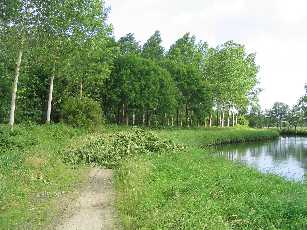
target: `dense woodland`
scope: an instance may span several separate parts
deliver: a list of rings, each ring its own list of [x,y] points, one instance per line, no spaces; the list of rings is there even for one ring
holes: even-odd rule
[[[109,10],[101,0],[56,1],[52,0],[10,0],[0,2],[0,122],[9,124],[34,122],[38,123],[67,121],[71,123],[81,123],[89,117],[96,122],[103,120],[107,122],[131,125],[166,126],[230,126],[238,124],[256,126],[281,126],[286,116],[291,118],[288,123],[296,127],[302,125],[306,116],[306,96],[301,98],[298,104],[290,110],[286,105],[279,103],[266,113],[261,112],[256,95],[261,91],[258,87],[257,73],[259,69],[255,61],[255,54],[247,52],[244,45],[230,41],[213,48],[207,43],[188,33],[184,34],[167,49],[163,48],[161,33],[157,31],[143,44],[137,41],[132,32],[116,41],[112,31],[112,24],[107,21]]]

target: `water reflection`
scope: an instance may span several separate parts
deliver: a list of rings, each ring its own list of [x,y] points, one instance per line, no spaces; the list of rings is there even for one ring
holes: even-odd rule
[[[230,145],[223,146],[215,148],[219,156],[235,161],[240,161],[250,166],[255,167],[261,171],[261,172],[277,174],[287,179],[298,181],[307,181],[307,138],[301,137],[282,137],[275,141],[265,143]]]

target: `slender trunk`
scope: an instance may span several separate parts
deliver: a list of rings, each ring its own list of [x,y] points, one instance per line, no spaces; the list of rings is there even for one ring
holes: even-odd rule
[[[188,111],[188,106],[186,103],[186,126],[189,127],[189,119],[188,114],[189,116]]]
[[[209,127],[212,127],[212,114],[210,114],[209,125]]]
[[[47,114],[46,123],[49,124],[51,119],[52,104],[53,96],[53,84],[55,76],[55,74],[53,69],[53,73],[50,79],[49,91],[48,100]]]
[[[127,127],[129,124],[129,118],[128,109],[128,105],[126,105],[125,112],[125,120]]]
[[[236,115],[235,118],[235,125],[239,124],[238,123],[238,115]]]
[[[171,121],[171,125],[173,128],[174,124],[174,117],[172,115]]]
[[[232,113],[232,126],[235,126],[235,115],[236,114]]]
[[[125,104],[122,104],[122,115],[121,122],[124,123],[125,117]]]
[[[228,112],[227,123],[227,127],[230,127],[230,112]]]
[[[146,111],[147,117],[147,126],[150,126],[151,125],[150,112],[148,111]]]
[[[143,127],[145,124],[145,112],[143,112],[142,121]]]
[[[219,126],[219,114],[217,110],[216,116],[217,114],[216,121],[217,122],[216,126]]]
[[[133,110],[132,119],[132,123],[134,127],[135,124],[135,111]]]
[[[176,117],[177,115],[176,124],[177,122],[177,127],[179,127],[179,108],[177,108],[177,112]]]
[[[19,79],[21,63],[22,59],[23,51],[24,50],[20,49],[18,55],[16,63],[15,74],[15,76],[12,88],[11,106],[10,113],[9,121],[9,125],[13,130],[13,127],[15,119],[16,100],[16,99],[18,84],[18,79]]]
[[[80,85],[80,96],[82,99],[83,95],[83,82],[81,78]]]
[[[223,110],[222,112],[221,125],[223,127],[224,127],[225,119],[225,114]]]

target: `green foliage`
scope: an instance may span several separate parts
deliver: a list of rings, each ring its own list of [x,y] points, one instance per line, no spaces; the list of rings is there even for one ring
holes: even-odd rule
[[[28,133],[32,134],[33,127],[29,126],[21,126],[11,131],[9,127],[5,126],[0,126],[0,152],[5,152],[13,150],[22,150],[38,143],[38,141],[37,137],[31,135],[27,135]],[[27,136],[28,137],[26,139],[25,136]]]
[[[99,126],[102,122],[102,111],[101,107],[99,103],[89,98],[85,97],[69,97],[64,101],[63,106],[63,121],[68,124],[74,127],[81,127],[90,128],[95,126]]]
[[[133,129],[130,131],[122,131],[106,135],[90,135],[85,140],[83,139],[80,145],[76,146],[68,146],[67,150],[63,152],[63,156],[64,162],[74,165],[87,164],[103,166],[109,168],[115,168],[120,162],[122,160],[134,155],[158,153],[165,151],[172,151],[181,148],[169,141],[166,141],[162,139],[150,132],[139,129]]]

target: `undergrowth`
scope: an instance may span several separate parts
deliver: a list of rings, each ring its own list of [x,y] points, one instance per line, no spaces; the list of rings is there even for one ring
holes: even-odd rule
[[[102,166],[109,168],[115,168],[121,160],[126,159],[127,157],[139,154],[147,154],[158,153],[166,151],[174,152],[183,148],[181,145],[177,145],[170,141],[163,140],[153,133],[145,130],[135,128],[128,131],[121,131],[113,133],[101,134],[95,134],[89,135],[81,140],[79,145],[68,146],[62,154],[63,156],[64,162],[73,165],[88,164]]]

